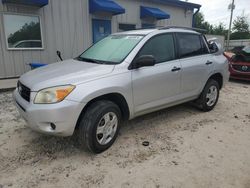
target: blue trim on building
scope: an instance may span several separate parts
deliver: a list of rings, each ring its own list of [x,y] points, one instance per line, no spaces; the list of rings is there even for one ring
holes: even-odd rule
[[[8,3],[17,4],[28,5],[42,7],[48,5],[48,0],[2,0],[3,5],[4,3]]]
[[[107,12],[113,14],[111,15],[116,15],[125,13],[125,9],[115,2],[111,0],[89,0],[89,11],[90,13],[103,12]]]
[[[152,17],[158,20],[165,19],[169,19],[170,17],[171,16],[167,13],[163,11],[158,8],[154,8],[150,7],[141,6],[140,14],[140,18]]]

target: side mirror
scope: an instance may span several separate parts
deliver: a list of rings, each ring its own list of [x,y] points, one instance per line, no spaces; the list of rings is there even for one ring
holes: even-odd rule
[[[223,49],[221,45],[221,44],[218,43],[214,41],[210,41],[209,44],[209,48],[211,53],[218,55],[223,53]]]
[[[139,57],[134,61],[133,66],[133,68],[137,69],[141,67],[152,66],[153,66],[157,63],[156,62],[155,58],[151,55],[143,55]]]

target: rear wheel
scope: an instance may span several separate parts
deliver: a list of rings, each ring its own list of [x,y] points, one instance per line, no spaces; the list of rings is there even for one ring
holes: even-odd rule
[[[209,79],[207,83],[202,92],[199,98],[196,102],[196,103],[201,110],[206,111],[211,111],[216,105],[218,101],[219,97],[219,93],[220,91],[218,82],[212,79]]]
[[[121,111],[117,105],[110,101],[98,101],[89,106],[84,116],[80,119],[78,138],[80,144],[86,148],[95,153],[100,153],[106,150],[113,144],[116,139],[120,127],[121,115]]]

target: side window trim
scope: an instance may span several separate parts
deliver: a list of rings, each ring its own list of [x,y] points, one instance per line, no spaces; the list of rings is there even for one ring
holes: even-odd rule
[[[178,60],[179,58],[179,52],[178,47],[179,49],[178,44],[177,37],[175,32],[171,33],[173,34],[174,44],[175,56],[174,60]]]
[[[176,59],[179,59],[177,60],[181,59],[180,56],[180,50],[178,49],[180,49],[177,37],[177,33],[175,31],[174,36],[175,47],[176,55]]]
[[[131,69],[132,65],[134,62],[138,57],[138,56],[146,44],[156,37],[158,36],[165,35],[172,35],[173,39],[174,42],[173,42],[175,54],[173,59],[171,60],[159,62],[156,64],[160,64],[165,62],[172,61],[178,59],[177,54],[176,39],[175,34],[174,32],[170,32],[168,33],[163,33],[157,34],[153,36],[145,42],[141,48],[137,53],[129,66],[129,69]]]
[[[210,51],[208,42],[206,37],[203,33],[202,37],[204,41],[204,43],[205,43],[208,50],[209,54],[211,54],[211,51]]]
[[[200,41],[203,53],[202,51],[202,55],[210,54],[210,52],[207,44],[206,43],[205,39],[203,34],[200,34]],[[207,52],[204,51],[205,49],[206,51]]]

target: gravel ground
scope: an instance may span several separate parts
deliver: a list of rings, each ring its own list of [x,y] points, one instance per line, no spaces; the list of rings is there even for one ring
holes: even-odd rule
[[[221,91],[221,97],[217,106],[212,112],[206,113],[201,112],[187,104],[178,106],[150,114],[125,123],[121,128],[120,135],[111,149],[99,155],[94,155],[79,149],[71,138],[62,138],[46,136],[36,133],[25,127],[25,123],[20,117],[13,104],[10,92],[0,93],[0,188],[5,187],[81,187],[120,187],[124,188],[131,187],[164,187],[177,188],[181,187],[194,188],[206,187],[210,188],[229,187],[250,188],[250,83],[231,82]],[[148,147],[142,146],[144,140],[151,142]]]

